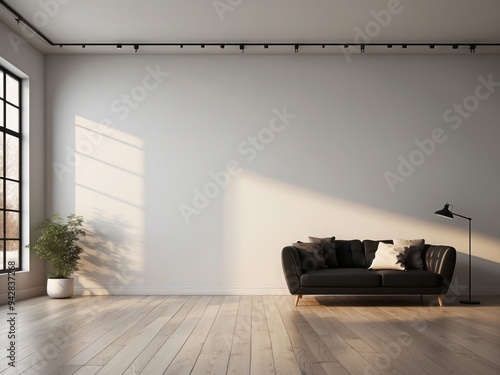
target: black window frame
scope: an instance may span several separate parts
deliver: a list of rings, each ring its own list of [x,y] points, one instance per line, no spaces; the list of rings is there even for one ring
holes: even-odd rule
[[[22,241],[23,235],[22,231],[23,225],[23,218],[22,211],[23,207],[22,186],[23,182],[22,177],[23,172],[22,168],[23,160],[22,144],[23,116],[22,93],[22,79],[4,66],[0,65],[0,74],[3,75],[3,97],[0,97],[0,106],[3,106],[3,118],[0,124],[0,137],[2,137],[2,151],[0,161],[2,164],[3,172],[0,176],[0,182],[3,188],[1,194],[2,203],[0,206],[0,213],[3,224],[2,232],[0,236],[1,257],[0,270],[0,274],[8,273],[12,271],[7,263],[7,245],[9,241],[17,241],[18,245],[18,257],[16,263],[15,271],[22,271],[22,259],[23,247]],[[17,179],[9,177],[7,177],[7,164],[6,160],[7,150],[7,144],[6,140],[8,135],[17,138],[18,144],[18,158],[19,166]],[[7,208],[7,181],[17,183],[18,195],[18,205],[17,209]],[[18,106],[7,100],[7,75],[18,82]],[[18,213],[18,220],[17,237],[7,237],[7,214],[10,212]],[[8,105],[18,109],[18,130],[17,132],[7,127],[7,109]]]

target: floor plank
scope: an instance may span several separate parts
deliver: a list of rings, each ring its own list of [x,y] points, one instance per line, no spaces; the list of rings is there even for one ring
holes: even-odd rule
[[[275,297],[278,302],[278,307],[289,336],[298,365],[303,374],[323,375],[327,375],[327,373],[322,366],[309,346],[305,338],[302,334],[294,319],[294,313],[301,311],[294,306],[294,302],[289,302],[292,300],[287,296]]]
[[[203,345],[201,352],[191,373],[192,375],[211,373],[213,374],[226,373],[228,365],[232,343],[234,335],[234,331],[238,308],[239,300],[239,296],[226,296],[222,302],[220,309],[207,337]]]
[[[208,295],[203,297],[198,297],[193,307],[185,317],[185,319],[179,324],[175,330],[154,355],[142,371],[141,374],[150,374],[155,375],[163,373],[170,364],[191,334],[205,311],[211,298]]]
[[[275,370],[277,374],[300,375],[301,372],[295,357],[291,343],[285,326],[282,320],[274,298],[268,296],[264,296],[263,301],[271,343],[273,357]]]
[[[251,312],[252,296],[241,296],[236,319],[234,334],[230,355],[227,374],[236,375],[250,375],[251,339]]]
[[[223,300],[223,296],[215,296],[210,302],[204,314],[196,326],[193,332],[172,362],[163,374],[176,375],[189,375],[195,365],[215,319],[220,309]]]
[[[29,375],[60,374],[92,375],[97,374],[176,374],[233,374],[338,375],[359,374],[500,374],[500,296],[481,296],[481,305],[463,306],[452,295],[444,308],[437,307],[428,297],[305,296],[296,308],[292,296],[90,296],[59,300],[43,297],[20,301],[15,305],[18,315],[15,370],[9,367],[7,358],[0,358],[0,373]],[[9,348],[8,328],[5,323],[0,326],[0,347]],[[1,305],[0,315],[7,316],[8,306]]]
[[[196,302],[198,298],[194,297],[182,296],[175,301],[175,303],[167,308],[162,315],[169,317],[169,321],[158,334],[136,358],[124,373],[125,375],[139,374],[149,362],[160,348],[163,346],[166,341],[175,331],[189,313]]]

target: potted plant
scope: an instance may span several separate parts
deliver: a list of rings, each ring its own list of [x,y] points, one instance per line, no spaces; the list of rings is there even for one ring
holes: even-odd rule
[[[86,232],[82,227],[83,217],[72,214],[68,215],[65,222],[58,213],[54,213],[52,217],[43,221],[37,226],[36,231],[38,237],[35,243],[26,247],[32,249],[41,259],[49,262],[51,271],[48,276],[47,289],[48,295],[53,298],[67,298],[72,296],[74,291],[74,279],[70,277],[74,271],[78,270],[78,263],[83,250],[77,243],[80,237],[85,236]]]

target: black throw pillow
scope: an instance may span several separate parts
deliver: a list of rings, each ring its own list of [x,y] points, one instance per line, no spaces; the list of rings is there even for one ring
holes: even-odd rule
[[[301,263],[302,269],[307,272],[315,271],[319,269],[323,269],[326,268],[325,261],[323,254],[323,246],[319,243],[310,243],[298,242],[292,244],[297,250]]]
[[[316,243],[320,243],[323,249],[323,255],[325,262],[326,268],[337,268],[339,267],[336,254],[335,245],[335,237],[322,238],[314,237],[310,236],[309,238],[311,242]]]

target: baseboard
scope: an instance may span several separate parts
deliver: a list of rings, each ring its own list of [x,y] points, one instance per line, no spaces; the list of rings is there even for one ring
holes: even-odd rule
[[[39,287],[21,290],[16,290],[16,301],[42,296],[46,295],[46,286],[41,286],[43,287]],[[0,294],[0,300],[3,301],[7,301],[8,295],[8,294],[4,293],[6,294]]]
[[[146,295],[290,295],[289,289],[276,287],[262,287],[258,288],[252,287],[152,287],[142,286],[112,287],[102,287],[88,288],[79,286],[75,286],[75,295],[115,295],[119,296]],[[500,295],[500,288],[496,287],[481,287],[473,289],[473,295],[478,296],[496,296]],[[24,291],[25,295],[24,298],[28,298],[45,294],[45,287],[32,290],[33,295]],[[460,290],[460,296],[464,296],[468,295],[466,291]],[[448,296],[454,293],[448,292]]]
[[[492,295],[496,296],[500,295],[500,288],[498,287],[484,287],[474,288],[473,286],[472,290],[472,294],[475,295],[491,296]],[[468,291],[461,292],[463,296],[468,295]]]
[[[272,287],[257,288],[253,287],[170,287],[137,287],[133,286],[116,288],[117,287],[111,287],[87,288],[79,286],[75,286],[75,295],[290,295],[290,294],[287,288]]]

